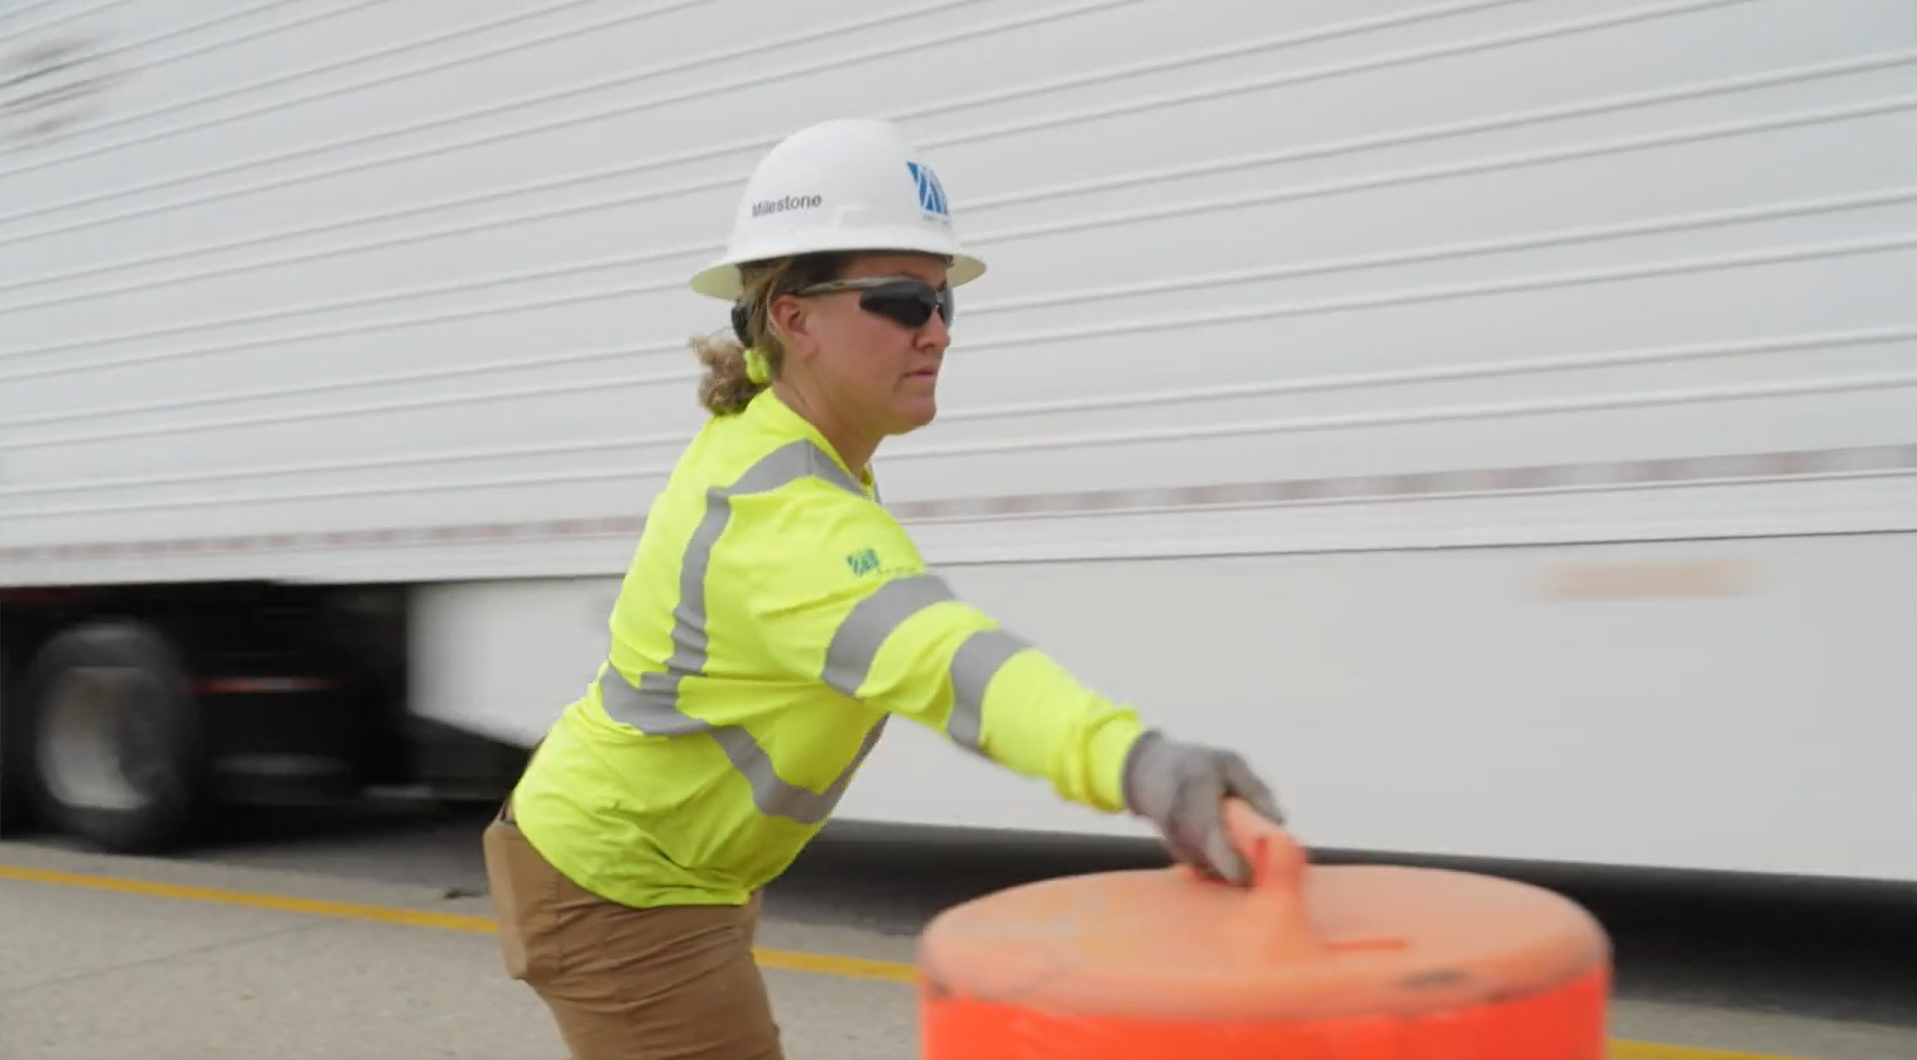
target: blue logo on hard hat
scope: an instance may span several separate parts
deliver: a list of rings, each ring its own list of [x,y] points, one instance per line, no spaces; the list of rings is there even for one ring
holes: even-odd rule
[[[927,212],[942,216],[950,215],[945,191],[931,168],[920,163],[907,161],[907,166],[916,184],[919,204]]]

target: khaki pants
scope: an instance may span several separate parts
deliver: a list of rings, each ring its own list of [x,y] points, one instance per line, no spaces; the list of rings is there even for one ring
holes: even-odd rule
[[[752,948],[760,901],[757,894],[748,906],[633,908],[610,902],[580,888],[552,867],[512,825],[509,810],[487,828],[482,843],[507,974],[528,984],[549,1007],[574,1060],[783,1060],[779,1032]]]

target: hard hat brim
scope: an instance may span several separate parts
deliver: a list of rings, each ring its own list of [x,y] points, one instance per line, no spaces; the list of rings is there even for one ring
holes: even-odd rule
[[[869,237],[856,243],[840,246],[810,240],[803,248],[766,247],[749,249],[716,262],[694,275],[689,284],[696,293],[734,303],[744,294],[740,270],[742,264],[807,253],[838,252],[881,254],[919,253],[950,258],[946,282],[954,288],[973,281],[984,274],[986,267],[983,261],[970,255],[944,248],[924,246],[918,241],[901,240],[901,245],[874,245]]]

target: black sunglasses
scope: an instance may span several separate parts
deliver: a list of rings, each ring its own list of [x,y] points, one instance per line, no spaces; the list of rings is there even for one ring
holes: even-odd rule
[[[911,328],[923,326],[935,311],[949,327],[955,314],[954,292],[948,287],[939,289],[919,280],[907,278],[864,278],[828,281],[805,287],[794,293],[807,295],[853,290],[862,291],[859,301],[861,308]]]

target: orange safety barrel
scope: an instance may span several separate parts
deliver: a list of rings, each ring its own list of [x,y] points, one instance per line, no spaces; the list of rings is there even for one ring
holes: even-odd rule
[[[1611,942],[1595,919],[1571,901],[1534,886],[1467,873],[1391,866],[1314,866],[1286,833],[1234,798],[1225,806],[1228,829],[1255,871],[1250,888],[1210,881],[1183,867],[1068,877],[1012,888],[944,911],[920,935],[918,958],[922,1060],[1604,1060],[1611,967]]]

